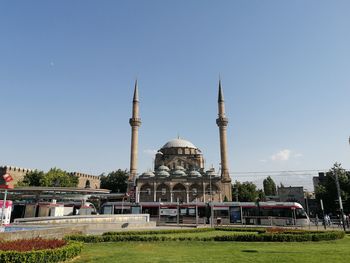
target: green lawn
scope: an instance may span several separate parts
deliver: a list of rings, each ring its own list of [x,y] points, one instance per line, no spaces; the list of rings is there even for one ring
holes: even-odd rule
[[[338,262],[350,262],[350,237],[348,234],[344,239],[333,241],[311,242],[298,243],[296,242],[285,243],[225,242],[141,242],[124,242],[108,243],[86,244],[79,258],[71,261],[75,263],[90,262],[126,262],[130,263],[137,262],[236,262],[296,262],[300,263],[307,262],[325,262],[329,263]]]

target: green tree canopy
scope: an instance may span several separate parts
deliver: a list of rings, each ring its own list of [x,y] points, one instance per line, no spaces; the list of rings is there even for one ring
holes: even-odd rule
[[[57,168],[51,168],[46,174],[42,171],[35,170],[27,173],[24,177],[22,181],[17,184],[20,186],[36,186],[59,187],[76,187],[78,184],[78,177],[75,176],[68,173],[67,172]]]
[[[24,176],[23,180],[17,183],[18,186],[41,186],[41,181],[45,175],[44,171],[34,170],[29,172]]]
[[[43,186],[60,187],[76,187],[78,183],[78,177],[72,175],[68,173],[67,172],[57,168],[52,168],[46,173],[44,177],[41,181],[41,185]]]
[[[233,197],[232,195],[233,200],[236,200],[236,197],[238,197],[238,201],[243,202],[254,202],[259,199],[263,201],[264,197],[263,191],[257,189],[257,187],[254,183],[250,182],[246,182],[240,183],[237,180],[233,186],[232,193]]]
[[[112,193],[126,193],[127,189],[127,184],[128,174],[127,170],[123,170],[119,169],[117,171],[113,171],[111,172],[107,175],[101,175],[101,188],[111,190]]]
[[[345,171],[342,167],[340,163],[335,163],[333,167],[326,173],[325,177],[325,181],[320,183],[315,190],[316,197],[318,200],[322,199],[326,213],[332,212],[333,213],[337,213],[339,209],[338,199],[335,178],[335,174],[338,174],[341,196],[343,201],[344,207],[344,211],[349,214],[350,210],[350,173]]]
[[[263,184],[264,194],[267,196],[275,196],[276,194],[276,185],[272,178],[269,175],[267,178],[263,180]]]

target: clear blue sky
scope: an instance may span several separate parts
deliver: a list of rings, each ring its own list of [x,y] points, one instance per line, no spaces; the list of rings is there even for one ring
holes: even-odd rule
[[[140,129],[139,166],[141,172],[152,167],[152,152],[177,135],[189,140],[203,151],[207,167],[213,165],[217,168],[220,161],[218,131],[215,121],[217,114],[217,89],[219,73],[222,79],[227,112],[230,121],[228,131],[230,172],[255,171],[320,169],[330,168],[335,161],[341,162],[345,168],[350,168],[350,148],[347,141],[350,134],[350,1],[279,1],[203,1],[1,1],[0,6],[0,65],[1,125],[0,164],[47,170],[54,165],[67,170],[98,174],[120,168],[129,168],[131,99],[134,80],[138,76],[142,124]],[[274,179],[293,185],[311,184],[310,176],[279,176]],[[259,181],[258,177],[233,173],[233,179]]]

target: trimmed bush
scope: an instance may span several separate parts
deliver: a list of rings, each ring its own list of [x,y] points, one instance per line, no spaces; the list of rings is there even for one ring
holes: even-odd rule
[[[14,251],[13,250],[9,251],[0,251],[0,262],[3,263],[53,263],[65,261],[73,258],[80,254],[82,246],[82,244],[74,241],[70,241],[65,245],[55,249],[48,249],[28,251],[24,252]]]
[[[267,229],[265,228],[259,228],[253,227],[249,228],[235,227],[215,227],[215,230],[222,231],[226,231],[243,232],[249,232],[262,233],[266,233],[267,231]]]
[[[108,235],[150,235],[167,234],[186,233],[190,233],[207,232],[216,230],[216,228],[195,228],[191,229],[180,229],[160,230],[149,230],[129,231],[124,231],[114,232],[116,231],[110,232],[106,232],[102,234],[103,236]]]
[[[216,227],[214,228],[184,229],[162,230],[157,231],[157,230],[114,232],[107,232],[102,235],[89,235],[91,236],[75,235],[67,236],[66,239],[80,241],[87,243],[106,242],[142,241],[233,241],[256,242],[295,242],[312,241],[333,240],[343,238],[345,234],[341,231],[311,231],[276,228],[256,228],[220,227]],[[218,231],[227,232],[227,234],[210,235],[206,236],[200,235],[196,236],[195,233],[202,233],[209,232],[212,231]],[[176,235],[181,233],[188,234],[194,233],[194,235]]]

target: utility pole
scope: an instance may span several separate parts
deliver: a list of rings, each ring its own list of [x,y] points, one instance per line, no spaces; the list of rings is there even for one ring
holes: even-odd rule
[[[326,225],[327,223],[325,219],[325,215],[324,210],[323,201],[324,200],[320,199],[320,204],[322,212],[323,220],[324,229],[326,230]]]
[[[339,222],[342,222],[344,231],[346,231],[344,216],[344,213],[343,208],[341,195],[339,182],[338,173],[337,171],[334,171],[335,180],[336,184],[337,192],[339,203],[340,210],[341,214],[340,216],[341,216],[340,220],[342,220]]]

